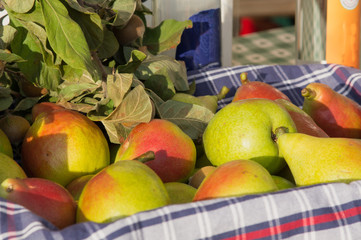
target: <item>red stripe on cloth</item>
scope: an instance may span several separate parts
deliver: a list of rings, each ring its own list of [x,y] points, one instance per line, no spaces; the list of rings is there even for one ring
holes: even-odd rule
[[[262,238],[280,234],[286,232],[302,227],[313,226],[324,223],[336,221],[341,219],[345,219],[361,214],[361,207],[356,207],[343,211],[325,214],[297,220],[279,225],[275,226],[246,233],[224,239],[225,240],[232,240],[239,239],[244,240]]]

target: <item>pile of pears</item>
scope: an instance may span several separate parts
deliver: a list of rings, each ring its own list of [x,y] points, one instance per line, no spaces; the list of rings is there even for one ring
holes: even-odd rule
[[[295,106],[288,96],[273,86],[263,82],[249,80],[246,72],[240,75],[241,83],[230,103],[219,110],[218,102],[229,94],[229,90],[225,85],[218,94],[197,97],[187,93],[177,93],[172,100],[204,106],[214,113],[203,133],[198,139],[192,139],[177,125],[169,120],[154,118],[146,123],[140,123],[131,129],[126,139],[120,140],[121,144],[113,144],[107,139],[101,126],[81,113],[50,102],[40,102],[33,107],[31,116],[27,119],[17,115],[8,114],[0,119],[0,197],[23,206],[50,222],[59,229],[86,221],[101,223],[111,222],[137,213],[175,204],[185,204],[190,202],[273,192],[285,189],[332,182],[349,182],[361,179],[361,106],[356,102],[336,92],[325,83],[309,83],[299,94],[305,99],[302,107]],[[15,155],[20,157],[20,161],[15,161]],[[20,148],[20,152],[13,151]]]

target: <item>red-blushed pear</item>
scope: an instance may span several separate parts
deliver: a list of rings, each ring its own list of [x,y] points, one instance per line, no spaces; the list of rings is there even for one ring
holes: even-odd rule
[[[301,92],[301,94],[304,98],[303,109],[307,114],[311,116],[318,126],[321,128],[331,137],[361,138],[361,106],[353,100],[337,92],[327,85],[323,83],[309,83]]]
[[[13,149],[10,141],[6,134],[0,128],[0,153],[1,153],[5,154],[11,158],[13,158]]]
[[[258,81],[249,81],[246,71],[240,75],[241,85],[242,83],[242,85],[238,87],[234,96],[231,102],[243,99],[256,98],[264,98],[272,100],[279,99],[284,99],[290,101],[290,100],[287,95],[286,95],[278,89],[271,85],[267,83]]]
[[[320,128],[310,116],[300,108],[294,104],[289,101],[282,99],[276,99],[274,101],[284,107],[288,112],[292,118],[296,126],[297,130],[297,132],[307,134],[312,136],[321,137],[330,137],[324,131],[322,128]]]
[[[77,222],[91,221],[101,223],[111,222],[131,215],[143,211],[149,210],[168,205],[170,202],[169,196],[163,183],[157,174],[150,168],[142,162],[135,160],[122,160],[114,163],[105,168],[90,179],[83,189],[78,202],[77,218]]]
[[[55,104],[57,103],[47,102],[42,102],[35,104],[32,108],[31,115],[32,113],[32,121],[34,121],[37,116],[42,113],[46,113],[51,112],[55,110],[62,110],[66,109],[62,106]]]
[[[279,147],[280,153],[284,158],[291,171],[297,186],[301,186],[333,182],[349,182],[361,179],[361,139],[347,138],[336,138],[332,137],[328,138],[322,138],[300,133],[285,133],[283,134],[279,134],[277,141]]]
[[[65,186],[65,187],[73,197],[76,202],[78,201],[82,191],[84,188],[86,184],[94,175],[92,174],[87,174],[89,175],[84,175],[79,177],[75,179]]]
[[[47,220],[60,229],[62,229],[75,223],[76,211],[76,204],[73,198],[67,190],[62,186],[49,180],[40,178],[27,178],[21,179],[13,178],[9,178],[1,183],[0,192],[0,196],[7,200],[23,206],[31,211]]]
[[[65,186],[78,177],[89,174],[93,174],[99,171],[103,168],[109,165],[110,157],[108,143],[101,129],[92,121],[81,113],[70,110],[62,110],[60,111],[53,111],[39,115],[26,133],[21,149],[21,154],[22,166],[29,177],[39,177],[51,180]]]
[[[266,193],[278,190],[278,189],[270,173],[261,165],[255,161],[247,160],[233,160],[217,167],[211,174],[206,177],[199,187],[194,197],[193,201],[197,201],[218,198],[240,196],[252,194]]]
[[[275,141],[277,137],[275,133],[277,128],[284,128],[291,132],[296,132],[296,126],[288,112],[274,101],[269,99],[254,98],[235,101],[230,103],[218,111],[209,122],[203,134],[203,143],[205,152],[212,165],[217,166],[229,161],[241,159],[247,159],[256,161],[266,168],[272,174],[276,173],[282,169],[286,164],[283,158],[279,154],[278,147]]]
[[[155,159],[144,163],[155,171],[159,175],[163,182],[185,182],[188,178],[194,169],[196,158],[196,148],[192,139],[186,134],[175,124],[167,120],[161,119],[154,119],[147,123],[142,123],[133,128],[126,140],[120,147],[117,153],[115,161],[116,162],[123,160],[134,159],[143,154],[149,151],[153,151],[155,155]]]
[[[26,173],[24,171],[18,163],[12,158],[11,159],[8,155],[1,153],[0,154],[0,183],[6,179],[9,178],[17,178],[22,179],[27,177]]]
[[[170,198],[170,204],[179,204],[192,202],[193,199],[197,189],[185,183],[177,182],[168,182],[163,184],[165,185],[167,191]]]

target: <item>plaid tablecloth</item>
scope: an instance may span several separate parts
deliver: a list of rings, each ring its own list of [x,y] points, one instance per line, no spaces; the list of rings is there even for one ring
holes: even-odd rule
[[[76,224],[62,230],[57,229],[45,220],[33,214],[21,206],[0,199],[0,239],[115,239],[163,240],[220,239],[303,239],[328,240],[361,239],[361,181],[355,181],[349,184],[339,183],[323,184],[280,191],[274,193],[208,200],[185,204],[172,205],[137,214],[106,224],[98,224],[91,222]],[[189,72],[189,80],[197,83],[197,95],[215,94],[224,84],[231,88],[229,96],[221,102],[220,107],[230,102],[236,88],[240,85],[239,76],[241,72],[247,71],[251,80],[263,81],[272,84],[287,94],[295,104],[302,105],[300,90],[310,82],[322,82],[328,84],[337,91],[355,100],[361,104],[361,70],[336,65],[306,65],[298,66],[276,65],[261,65],[259,66],[240,66],[202,71]]]
[[[295,62],[295,52],[296,48],[295,41],[295,31],[294,26],[287,26],[253,33],[233,38],[232,49],[232,65],[236,66],[239,65],[251,64],[255,65],[294,64]]]

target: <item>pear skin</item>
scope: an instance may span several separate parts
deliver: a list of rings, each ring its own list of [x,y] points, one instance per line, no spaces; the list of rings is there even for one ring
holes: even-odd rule
[[[8,178],[16,178],[20,179],[27,178],[27,176],[26,174],[19,164],[12,158],[7,155],[0,152],[0,183],[7,179]]]
[[[187,103],[194,104],[205,107],[214,113],[217,111],[218,107],[218,101],[222,99],[226,96],[230,89],[228,87],[224,86],[223,86],[217,95],[213,95],[195,96],[191,94],[185,93],[176,93],[172,98],[172,100],[174,100]]]
[[[279,147],[280,153],[284,158],[288,165],[291,171],[297,186],[302,186],[309,185],[332,182],[352,182],[350,181],[361,179],[361,139],[343,138],[322,138],[300,133],[286,133],[279,136],[277,142]]]
[[[76,203],[71,194],[62,186],[50,180],[39,178],[25,178],[21,179],[15,178],[8,178],[2,182],[0,188],[0,196],[10,201],[25,207],[31,211],[47,220],[60,229],[62,229],[75,223],[76,211]]]
[[[304,98],[303,109],[307,114],[311,116],[318,126],[320,127],[331,137],[361,138],[361,106],[353,100],[337,92],[327,85],[322,83],[311,83],[301,90],[301,94]]]
[[[286,164],[283,158],[279,156],[279,151],[275,139],[275,129],[282,127],[287,128],[289,132],[296,132],[296,126],[288,112],[272,100],[268,99],[253,98],[232,102],[217,112],[209,122],[203,134],[203,143],[205,152],[212,165],[217,166],[232,160],[247,159],[256,161],[266,168],[272,174],[276,173],[282,169]]]
[[[289,101],[288,101],[284,99],[276,99],[275,102],[276,102],[285,108],[291,116],[296,125],[297,131],[297,132],[302,133],[304,133],[312,136],[321,137],[329,137],[325,131],[317,125],[313,119],[305,112],[300,108]]]
[[[202,200],[226,197],[241,196],[251,194],[265,193],[278,190],[278,189],[272,177],[264,167],[255,161],[247,160],[233,160],[219,166],[203,180],[194,197],[193,201],[198,201]]]
[[[193,199],[197,189],[185,183],[175,182],[167,182],[169,183],[164,183],[164,185],[167,191],[170,198],[170,204],[179,204],[192,202]]]
[[[133,128],[126,140],[120,147],[115,158],[115,162],[125,160],[134,159],[149,151],[153,151],[155,156],[154,159],[146,162],[145,163],[159,175],[163,182],[185,182],[194,170],[196,159],[196,148],[193,140],[174,123],[164,119],[154,119],[147,123],[142,123]]]
[[[274,179],[276,186],[277,184],[278,190],[282,190],[296,187],[296,185],[287,179],[283,177],[275,175],[272,175],[273,181]]]
[[[258,81],[250,81],[247,76],[247,75],[246,71],[240,75],[241,84],[243,84],[241,86],[237,88],[236,92],[231,102],[243,99],[254,98],[264,98],[273,100],[278,99],[284,99],[290,101],[290,100],[287,95],[286,95],[278,89],[271,85],[267,83]]]
[[[123,218],[139,212],[153,209],[170,204],[169,196],[163,183],[157,174],[145,164],[135,160],[124,160],[112,164],[102,170],[90,179],[85,186],[81,194],[78,202],[77,217],[77,222],[93,221],[99,223],[111,222],[117,219]]]

